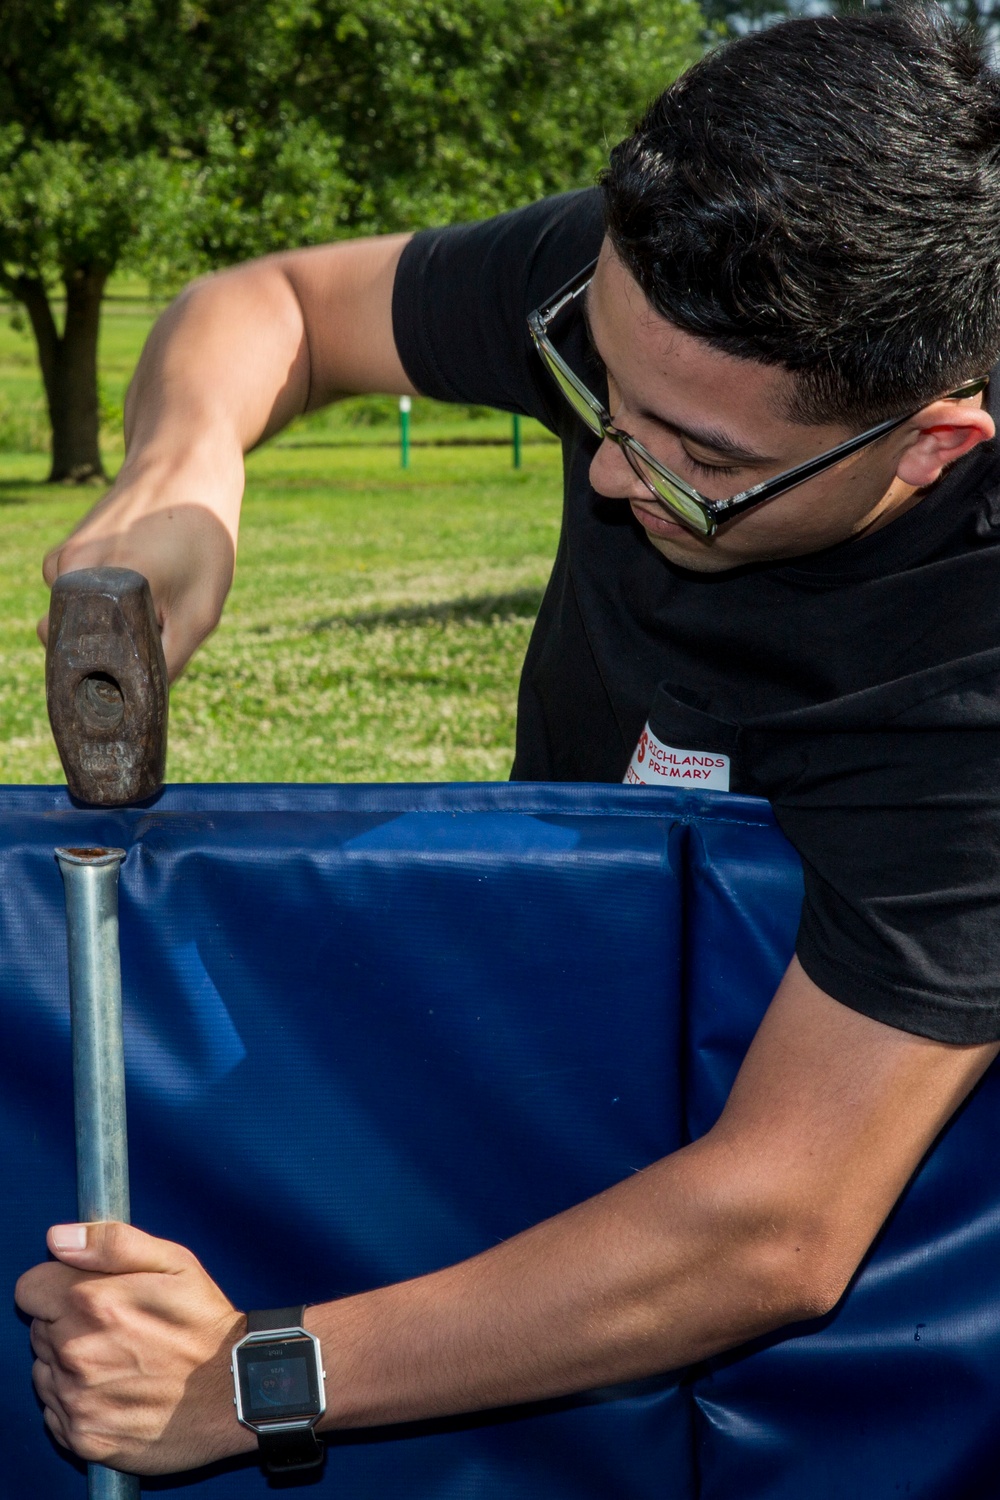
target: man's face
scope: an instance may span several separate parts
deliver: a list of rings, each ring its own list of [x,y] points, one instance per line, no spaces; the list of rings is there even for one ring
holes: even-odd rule
[[[726,498],[824,452],[853,434],[841,425],[803,425],[784,416],[795,378],[786,371],[722,353],[658,316],[606,241],[588,294],[587,313],[592,339],[608,373],[609,405],[615,426],[634,435],[654,456],[709,498]],[[787,493],[727,522],[709,540],[692,534],[650,493],[634,473],[618,445],[605,440],[591,463],[590,478],[597,493],[628,501],[654,547],[674,563],[696,571],[721,571],[746,563],[791,557],[822,549],[884,523],[911,504],[919,491],[896,477],[896,462],[914,433],[907,427]]]

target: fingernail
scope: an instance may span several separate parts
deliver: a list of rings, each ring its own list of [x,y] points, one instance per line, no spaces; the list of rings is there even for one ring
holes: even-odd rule
[[[68,1250],[85,1249],[87,1244],[87,1225],[80,1223],[53,1226],[51,1232],[53,1245],[58,1249]]]

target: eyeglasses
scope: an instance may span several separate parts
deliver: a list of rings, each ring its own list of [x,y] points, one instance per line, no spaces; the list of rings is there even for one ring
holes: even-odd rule
[[[552,344],[547,331],[558,316],[583,296],[593,277],[596,259],[562,288],[549,302],[527,316],[529,331],[544,364],[572,409],[595,435],[619,444],[632,469],[650,492],[695,534],[710,538],[722,521],[760,505],[820,474],[909,422],[928,402],[902,416],[887,420],[823,453],[727,499],[712,500],[660,463],[635,437],[615,426],[609,411],[569,367]],[[988,377],[979,377],[939,399],[963,399],[981,392],[988,384]]]

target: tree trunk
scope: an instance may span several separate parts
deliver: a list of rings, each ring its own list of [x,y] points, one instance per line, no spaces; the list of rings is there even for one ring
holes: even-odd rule
[[[22,276],[6,283],[28,313],[36,340],[52,431],[52,460],[49,481],[82,482],[106,478],[99,449],[99,411],[97,369],[97,350],[101,303],[108,273],[104,268],[74,267],[65,271],[66,311],[62,335],[57,329],[46,287],[40,279]]]

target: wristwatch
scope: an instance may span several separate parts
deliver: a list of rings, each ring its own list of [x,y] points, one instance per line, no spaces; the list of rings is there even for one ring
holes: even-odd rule
[[[325,1410],[324,1374],[319,1340],[303,1328],[304,1306],[247,1313],[248,1333],[233,1346],[231,1369],[234,1377],[236,1414],[239,1422],[256,1433],[264,1470],[270,1474],[321,1466],[325,1449],[313,1429]]]

